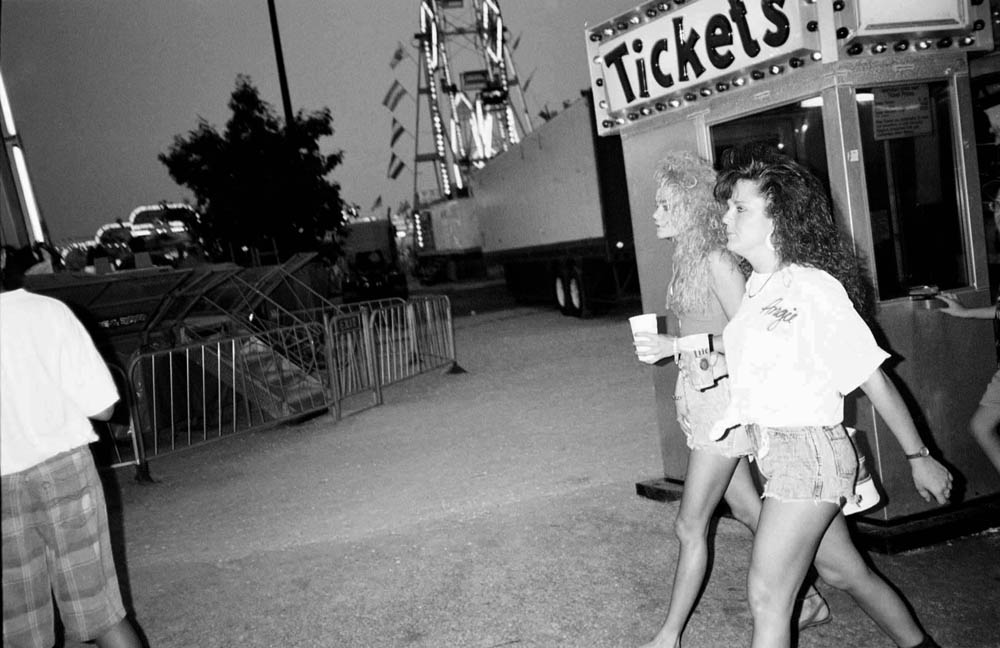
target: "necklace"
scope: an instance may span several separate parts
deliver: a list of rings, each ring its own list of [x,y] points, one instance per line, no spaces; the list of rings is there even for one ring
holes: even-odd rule
[[[750,292],[749,285],[747,288],[747,294],[748,298],[753,298],[759,295],[763,290],[771,279],[777,272],[777,271],[771,273],[754,294]]]

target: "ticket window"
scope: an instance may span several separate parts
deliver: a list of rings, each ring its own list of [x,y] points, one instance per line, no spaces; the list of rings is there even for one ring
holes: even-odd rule
[[[724,151],[735,146],[750,143],[764,143],[789,156],[812,171],[829,188],[821,99],[817,96],[711,126],[710,133],[715,163],[719,167]]]
[[[953,119],[948,81],[856,89],[856,101],[864,162],[875,266],[874,271],[879,300],[904,297],[929,285],[944,290],[969,285],[968,260],[962,234],[962,213],[957,185],[952,132]]]

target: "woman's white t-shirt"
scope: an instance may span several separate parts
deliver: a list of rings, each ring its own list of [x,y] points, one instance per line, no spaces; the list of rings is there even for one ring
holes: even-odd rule
[[[855,310],[843,286],[825,271],[791,264],[770,275],[752,274],[739,310],[723,331],[730,376],[731,401],[725,417],[727,422],[779,427],[834,425],[843,422],[843,398],[870,377],[889,355],[878,346],[870,330]]]

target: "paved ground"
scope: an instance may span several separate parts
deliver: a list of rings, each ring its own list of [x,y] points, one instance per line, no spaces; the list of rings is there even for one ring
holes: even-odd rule
[[[517,307],[456,319],[456,344],[465,374],[430,373],[385,390],[385,405],[335,422],[330,418],[229,439],[153,461],[154,485],[133,484],[127,471],[119,472],[116,510],[121,510],[131,606],[153,647],[394,647],[515,648],[636,646],[653,635],[664,613],[677,544],[671,535],[676,506],[637,497],[634,484],[661,475],[648,368],[632,358],[624,312],[582,322],[551,311]],[[996,615],[1000,608],[1000,535],[997,531],[899,555],[874,557],[874,562],[907,596],[942,645],[960,648],[1000,646]],[[737,522],[723,518],[717,528],[714,572],[687,633],[686,646],[717,647],[747,645],[750,624],[744,589],[750,536]],[[834,622],[804,634],[801,647],[893,646],[846,596],[821,585],[834,611]]]

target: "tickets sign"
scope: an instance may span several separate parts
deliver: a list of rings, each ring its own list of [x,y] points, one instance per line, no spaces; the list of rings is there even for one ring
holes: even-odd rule
[[[799,52],[819,49],[814,5],[805,0],[699,0],[682,3],[650,3],[618,18],[586,29],[595,97],[604,96],[606,114],[620,117],[669,96],[707,89],[713,91],[717,82],[734,78],[738,73]]]

